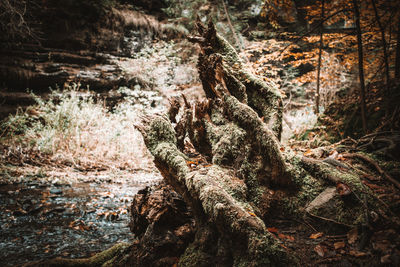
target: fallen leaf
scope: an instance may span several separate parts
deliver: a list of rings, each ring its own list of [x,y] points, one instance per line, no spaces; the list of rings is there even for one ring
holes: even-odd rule
[[[282,234],[284,238],[292,242],[296,239],[294,237],[290,235],[286,235]]]
[[[390,256],[391,256],[389,253],[388,255],[382,256],[380,260],[382,264],[387,264],[391,263]]]
[[[320,245],[316,245],[318,246],[314,247],[314,251],[321,257],[323,257],[325,254],[325,249]]]
[[[319,238],[323,236],[323,233],[322,232],[318,232],[313,234],[312,234],[308,237],[311,239],[315,239]]]
[[[308,156],[312,154],[312,153],[311,149],[309,149],[302,155],[307,156]]]
[[[348,232],[347,235],[348,243],[350,244],[354,244],[358,237],[358,232],[357,228],[354,228]]]
[[[351,190],[350,187],[343,183],[339,183],[341,182],[337,183],[336,188],[336,189],[340,196],[346,196],[351,194]]]
[[[281,244],[279,244],[282,248],[287,249],[287,247],[285,245]]]
[[[358,257],[363,257],[367,255],[367,253],[358,251],[351,250],[349,253],[351,256]]]
[[[345,242],[343,241],[338,241],[340,242],[335,242],[334,245],[335,250],[337,250],[341,248],[344,248],[345,246]]]
[[[268,231],[272,233],[278,233],[278,229],[274,227],[269,227],[271,228],[267,228]]]
[[[285,239],[286,237],[284,234],[278,233],[278,238],[281,239]]]

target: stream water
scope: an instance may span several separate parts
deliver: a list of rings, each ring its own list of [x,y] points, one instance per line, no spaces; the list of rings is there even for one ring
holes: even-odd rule
[[[155,173],[145,173],[138,172],[129,177],[121,178],[116,180],[106,179],[88,179],[88,182],[82,182],[70,184],[50,184],[32,180],[24,183],[8,184],[0,185],[0,258],[7,259],[0,265],[11,266],[29,261],[50,258],[57,256],[76,258],[77,257],[86,257],[112,246],[116,243],[133,241],[134,237],[128,228],[129,219],[128,208],[134,195],[145,186],[157,182],[161,177]]]

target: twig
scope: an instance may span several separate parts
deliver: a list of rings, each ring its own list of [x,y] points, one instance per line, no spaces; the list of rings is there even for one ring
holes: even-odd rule
[[[385,172],[381,169],[381,168],[376,162],[369,158],[363,155],[355,153],[346,153],[342,155],[342,156],[346,158],[357,158],[361,159],[366,162],[373,166],[378,172],[379,174],[383,175],[386,179],[392,183],[398,188],[400,189],[400,182],[399,182],[390,176]]]
[[[250,62],[246,54],[244,53],[242,45],[231,22],[229,14],[224,0],[222,0],[223,5],[224,9],[228,22],[230,28],[232,32],[234,38],[239,48],[239,50],[244,57],[246,61],[246,63],[249,63],[250,65]],[[252,69],[253,73],[254,71],[251,65],[250,66],[250,68]]]
[[[232,32],[233,36],[235,40],[235,41],[239,47],[239,49],[242,53],[243,49],[242,46],[231,22],[229,14],[224,0],[222,0],[222,2],[224,9],[228,22],[229,25]],[[246,58],[248,61],[247,57]]]
[[[284,111],[291,102],[292,97],[292,93],[290,91],[289,93],[289,97],[288,102],[284,105],[283,109]]]
[[[352,228],[353,227],[355,226],[353,225],[351,225],[339,222],[329,218],[319,216],[307,211],[307,215],[308,214],[313,217],[326,221],[331,222],[336,224],[341,225]]]

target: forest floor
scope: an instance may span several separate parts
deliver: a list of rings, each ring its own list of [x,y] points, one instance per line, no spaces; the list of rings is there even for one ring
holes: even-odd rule
[[[53,156],[27,154],[14,143],[9,141],[1,143],[2,157],[0,161],[0,226],[0,257],[7,260],[7,265],[11,266],[33,260],[57,257],[86,257],[103,250],[118,242],[132,242],[135,238],[128,228],[129,217],[127,207],[139,189],[158,182],[161,176],[149,158],[141,138],[135,138],[125,143],[142,151],[134,156],[134,164],[127,167],[111,167],[104,163],[87,165],[63,160],[59,161]],[[400,249],[399,230],[384,222],[372,229],[365,229],[335,224],[330,228],[325,224],[333,223],[322,217],[306,218],[300,221],[276,216],[266,227],[278,239],[282,246],[299,257],[303,266],[353,266],[371,257],[378,258],[378,262],[386,266],[400,264]],[[163,41],[147,46],[137,57],[113,58],[113,62],[124,73],[138,74],[138,66],[142,66],[141,79],[153,84],[151,90],[138,89],[118,93],[132,97],[136,112],[152,112],[165,111],[168,105],[168,98],[184,93],[189,100],[202,99],[203,95],[197,74],[195,50],[185,42],[177,43]],[[322,160],[332,154],[346,166],[358,165],[357,161],[340,155],[336,150],[339,144],[329,144],[319,131],[311,133],[318,119],[312,109],[313,96],[292,81],[295,73],[288,69],[283,75],[278,74],[284,61],[276,63],[277,55],[287,43],[272,39],[267,41],[248,43],[245,53],[249,61],[248,65],[254,72],[272,78],[285,94],[284,141],[299,154]],[[399,191],[373,166],[364,167],[365,175],[363,183],[377,193],[383,205],[388,205],[397,209],[400,204]],[[58,155],[61,159],[70,157],[59,151]],[[356,148],[356,143],[349,140],[348,146]],[[24,116],[33,116],[26,111]],[[43,112],[36,104],[35,109]],[[294,140],[293,135],[301,140]]]

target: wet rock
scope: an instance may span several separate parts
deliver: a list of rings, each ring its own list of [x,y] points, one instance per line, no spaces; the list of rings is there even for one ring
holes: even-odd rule
[[[130,226],[131,230],[139,239],[133,245],[130,255],[130,266],[165,266],[165,264],[173,265],[184,251],[188,244],[193,241],[194,235],[194,222],[191,212],[188,208],[180,195],[175,192],[172,188],[164,183],[153,188],[147,187],[139,192],[134,198],[131,207],[131,219]]]
[[[51,190],[50,188],[50,193],[53,194],[59,195],[63,193],[61,189],[57,188],[52,188]]]
[[[326,204],[332,199],[336,196],[336,188],[334,187],[328,187],[320,194],[306,207],[306,211],[309,212],[313,211],[313,210],[318,208]]]
[[[63,211],[63,215],[67,216],[71,216],[75,214],[74,210],[69,208],[65,209],[64,207],[60,207],[60,211]]]

